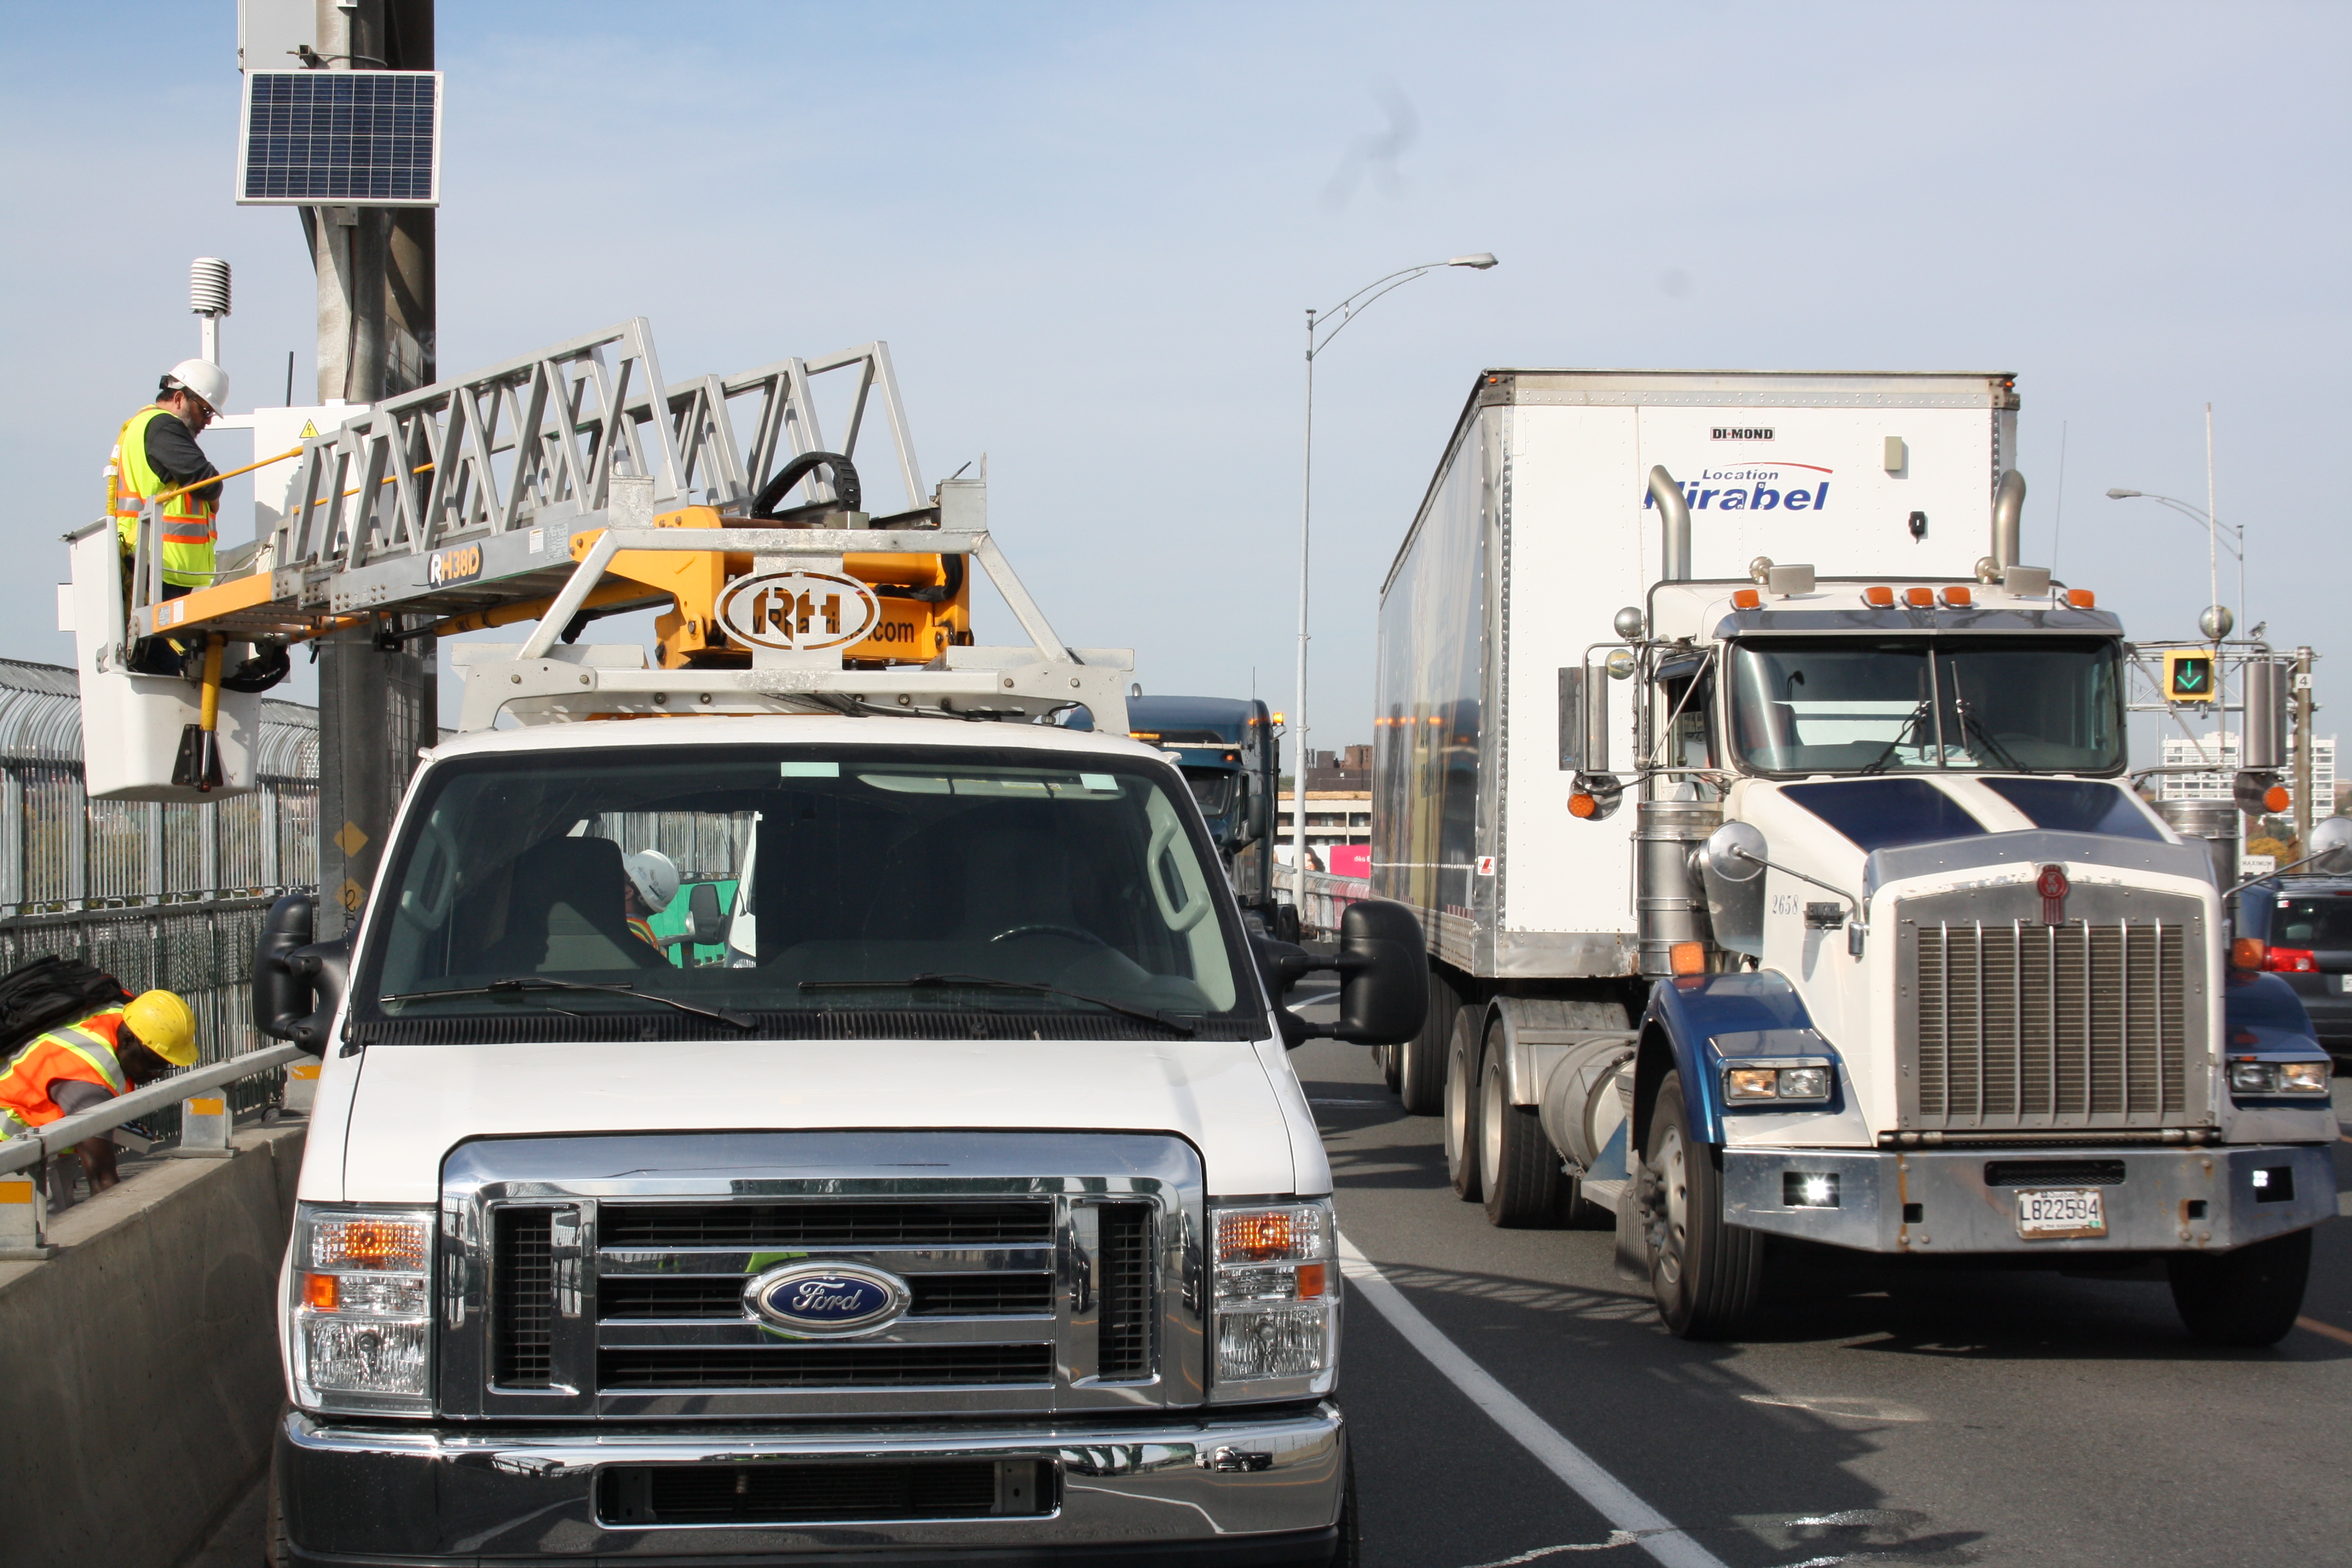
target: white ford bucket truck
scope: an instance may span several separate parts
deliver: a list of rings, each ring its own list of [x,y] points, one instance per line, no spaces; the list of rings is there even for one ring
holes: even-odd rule
[[[1373,889],[1417,908],[1430,937],[1433,999],[1423,1031],[1388,1058],[1409,1110],[1444,1112],[1453,1184],[1498,1224],[1615,1224],[1621,1264],[1647,1275],[1665,1322],[1693,1338],[1732,1334],[1759,1293],[1768,1237],[1875,1253],[2120,1273],[2162,1268],[2189,1331],[2219,1343],[2272,1343],[2295,1321],[2315,1224],[2336,1213],[2328,1062],[2297,999],[2230,930],[2230,887],[2207,843],[2183,839],[2130,787],[2123,626],[2093,598],[2018,562],[2023,482],[2012,470],[2016,396],[2008,376],[1489,371],[1480,378],[1382,594]],[[2347,858],[2340,825],[2313,837],[2323,865]],[[1612,683],[1625,683],[1631,719],[1610,720]]]
[[[1333,1399],[1341,1328],[1329,1167],[1286,1049],[1312,1031],[1279,1002],[1308,955],[1247,934],[1191,791],[1169,754],[1126,739],[1124,652],[1064,648],[980,530],[871,530],[838,510],[793,531],[699,508],[575,537],[581,565],[523,646],[467,649],[464,732],[430,752],[405,795],[375,889],[347,942],[313,944],[307,900],[281,902],[256,967],[261,1024],[324,1054],[280,1315],[289,1397],[273,1470],[272,1550],[285,1564],[689,1562],[1333,1564],[1357,1560],[1346,1432]],[[950,645],[920,664],[844,659],[840,646],[883,615],[874,594],[919,557],[923,583],[988,572],[1034,637],[1028,648]],[[1401,905],[1358,905],[1341,936],[1342,1038],[1391,1042],[1418,1028],[1426,984],[1419,927]],[[716,614],[729,635],[650,668],[644,648],[557,644],[603,574],[724,584],[713,606],[679,601],[669,626]],[[677,919],[629,903],[623,856],[659,847],[687,877],[688,930],[650,943],[631,921]],[[1093,733],[1041,722],[1077,700],[1092,709]],[[956,586],[917,614],[958,612]]]

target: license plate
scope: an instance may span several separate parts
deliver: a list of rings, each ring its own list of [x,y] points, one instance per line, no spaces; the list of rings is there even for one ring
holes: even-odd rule
[[[2025,1239],[2103,1239],[2106,1234],[2102,1190],[2095,1189],[2028,1189],[2016,1192],[2016,1223],[2019,1235]]]

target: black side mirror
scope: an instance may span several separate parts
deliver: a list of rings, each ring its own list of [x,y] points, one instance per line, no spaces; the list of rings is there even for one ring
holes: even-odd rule
[[[310,894],[289,894],[277,900],[267,916],[263,933],[257,942],[251,983],[255,1024],[262,1034],[294,1044],[312,1056],[323,1056],[329,1042],[329,1030],[348,984],[349,938],[331,943],[314,943],[316,904]]]
[[[1403,903],[1383,900],[1360,900],[1342,913],[1338,968],[1342,975],[1338,1038],[1353,1043],[1379,1045],[1399,1044],[1414,1037],[1422,1028],[1427,1005],[1428,963],[1423,930],[1415,914]]]
[[[1360,1045],[1389,1045],[1410,1039],[1421,1030],[1427,1006],[1428,968],[1423,929],[1410,908],[1393,900],[1362,900],[1349,906],[1342,915],[1339,953],[1327,959],[1286,941],[1254,936],[1250,942],[1288,1049],[1320,1035]],[[1282,995],[1303,974],[1326,968],[1340,973],[1339,1022],[1330,1030],[1321,1030],[1279,1003]]]
[[[694,942],[699,945],[716,944],[724,939],[727,911],[716,883],[698,882],[690,887],[688,914],[688,930]]]

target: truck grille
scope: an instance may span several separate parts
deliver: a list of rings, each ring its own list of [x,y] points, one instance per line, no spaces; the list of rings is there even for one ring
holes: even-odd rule
[[[1198,1154],[1183,1141],[1152,1133],[865,1132],[667,1134],[485,1141],[454,1150],[444,1169],[445,1312],[436,1361],[442,1408],[450,1415],[557,1419],[743,1419],[1046,1414],[1196,1403],[1206,1396],[1198,1249],[1206,1213]],[[906,1286],[906,1310],[848,1337],[792,1337],[760,1320],[744,1300],[750,1281],[783,1263],[876,1269]]]
[[[2189,973],[2188,955],[2203,956],[2185,921],[2075,921],[2049,926],[2020,918],[2003,921],[1916,920],[1907,907],[1900,928],[1907,1005],[1898,1009],[1904,1127],[1916,1130],[2022,1131],[2184,1125],[2202,1108],[2203,974]]]
[[[833,1346],[793,1345],[766,1349],[607,1350],[599,1358],[599,1382],[603,1387],[618,1389],[803,1388],[862,1388],[1048,1383],[1053,1375],[1053,1346],[1037,1344]]]
[[[1051,1510],[1050,1467],[1034,1459],[1004,1461],[980,1459],[914,1462],[742,1463],[604,1468],[598,1476],[598,1513],[607,1526],[844,1523],[1038,1515]]]
[[[494,1270],[498,1330],[494,1337],[494,1377],[500,1384],[517,1387],[545,1387],[551,1383],[554,1298],[551,1208],[509,1209],[499,1210],[495,1218]]]

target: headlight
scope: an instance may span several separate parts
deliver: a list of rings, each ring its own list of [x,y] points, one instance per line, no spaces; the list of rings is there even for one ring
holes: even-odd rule
[[[1336,1357],[1338,1274],[1334,1262],[1334,1220],[1328,1199],[1271,1206],[1213,1208],[1209,1215],[1214,1248],[1213,1398],[1230,1400],[1282,1396],[1327,1389]]]
[[[1826,1065],[1786,1067],[1750,1067],[1726,1064],[1725,1076],[1726,1100],[1732,1103],[1826,1101],[1831,1096],[1833,1070]]]
[[[307,1205],[299,1205],[289,1278],[293,1377],[299,1403],[310,1410],[429,1414],[429,1279],[435,1212],[430,1208],[362,1208]]]
[[[2234,1094],[2252,1096],[2284,1095],[2328,1095],[2330,1089],[2331,1062],[2324,1060],[2285,1061],[2239,1060],[2230,1064],[2229,1081]]]

